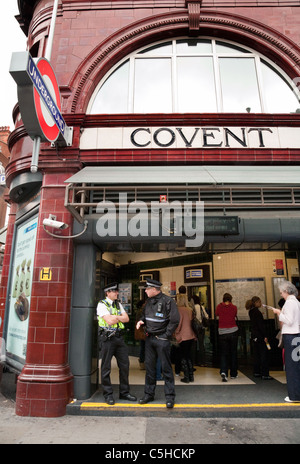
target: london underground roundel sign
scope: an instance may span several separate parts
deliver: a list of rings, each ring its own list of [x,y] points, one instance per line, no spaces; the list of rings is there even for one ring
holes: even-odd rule
[[[60,92],[54,72],[49,62],[46,59],[42,58],[37,62],[36,66],[43,80],[44,84],[42,82],[39,77],[35,77],[36,83],[34,87],[34,102],[37,116],[40,127],[45,137],[51,142],[57,140],[61,130],[63,131],[65,124],[61,115],[61,103]],[[36,71],[31,67],[28,72],[34,72],[33,76],[36,76]]]
[[[33,59],[28,52],[17,52],[12,55],[10,70],[12,76],[18,84],[18,97],[22,119],[26,129],[31,138],[40,137],[42,141],[47,141],[54,142],[58,139],[63,140],[68,144],[71,144],[67,141],[69,134],[68,128],[61,113],[61,100],[59,88],[55,74],[48,60],[44,58],[37,59]]]

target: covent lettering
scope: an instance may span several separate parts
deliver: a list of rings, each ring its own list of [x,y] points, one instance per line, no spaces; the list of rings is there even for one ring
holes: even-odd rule
[[[131,142],[135,147],[144,148],[150,145],[152,140],[156,146],[164,148],[170,147],[175,144],[177,136],[182,140],[187,148],[199,147],[200,144],[203,148],[222,147],[229,147],[230,149],[233,140],[242,147],[247,148],[247,134],[252,132],[257,134],[257,140],[261,148],[265,147],[264,134],[265,132],[274,133],[270,128],[262,128],[256,127],[245,129],[247,128],[236,128],[204,127],[206,128],[197,127],[193,128],[193,133],[188,135],[184,127],[172,129],[166,127],[162,127],[153,131],[149,128],[136,128],[131,134],[130,138]],[[138,140],[141,135],[143,140]]]

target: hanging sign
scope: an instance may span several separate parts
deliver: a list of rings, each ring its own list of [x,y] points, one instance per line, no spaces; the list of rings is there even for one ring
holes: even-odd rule
[[[72,145],[72,129],[67,126],[61,113],[61,98],[59,88],[54,71],[48,60],[44,58],[33,59],[28,52],[14,52],[12,56],[10,68],[10,73],[18,85],[18,97],[22,119],[29,136],[33,139],[38,136],[43,141],[53,142],[58,141],[65,145]]]
[[[186,279],[199,277],[200,278],[204,277],[203,276],[203,270],[201,269],[191,269],[186,271]]]

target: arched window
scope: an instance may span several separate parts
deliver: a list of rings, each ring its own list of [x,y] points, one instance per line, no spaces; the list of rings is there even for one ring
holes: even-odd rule
[[[156,44],[133,53],[111,70],[99,84],[91,99],[88,111],[91,114],[142,113],[202,113],[211,112],[294,113],[300,107],[298,90],[289,77],[267,58],[254,51],[231,42],[207,38],[197,39],[182,38]]]

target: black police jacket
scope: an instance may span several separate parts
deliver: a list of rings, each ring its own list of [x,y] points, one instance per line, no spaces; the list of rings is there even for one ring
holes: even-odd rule
[[[141,319],[144,323],[147,334],[159,335],[162,338],[166,338],[171,339],[174,332],[179,323],[180,317],[175,301],[170,297],[160,292],[159,294],[147,300],[143,311]]]

